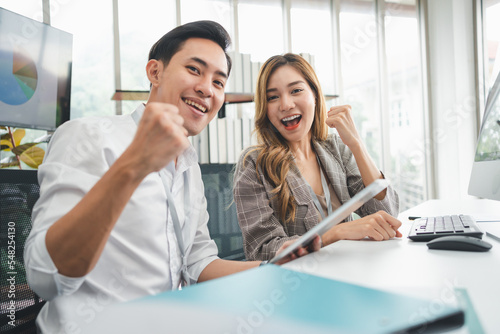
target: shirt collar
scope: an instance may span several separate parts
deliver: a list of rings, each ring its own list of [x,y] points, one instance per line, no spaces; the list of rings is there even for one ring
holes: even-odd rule
[[[184,172],[184,171],[198,163],[198,156],[196,151],[192,145],[191,145],[178,157],[177,164],[177,171],[180,172]]]
[[[133,119],[136,124],[137,125],[142,117],[143,113],[145,109],[145,105],[146,104],[142,103],[131,113],[132,120]]]

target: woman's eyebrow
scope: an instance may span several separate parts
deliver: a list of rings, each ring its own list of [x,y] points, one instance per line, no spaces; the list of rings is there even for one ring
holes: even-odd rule
[[[302,80],[299,80],[292,82],[287,85],[287,87],[290,87],[300,83],[306,83]],[[277,91],[277,88],[271,88],[266,90],[266,93]]]

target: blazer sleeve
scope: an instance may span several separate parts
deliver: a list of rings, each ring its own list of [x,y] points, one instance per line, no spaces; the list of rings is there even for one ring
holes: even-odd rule
[[[245,255],[248,260],[270,260],[285,241],[297,238],[298,236],[289,236],[280,222],[275,211],[272,207],[270,200],[271,195],[266,188],[266,182],[262,174],[257,175],[256,170],[256,160],[257,152],[248,153],[250,149],[246,149],[241,155],[235,171],[233,191],[239,224],[242,231]]]
[[[335,136],[331,139],[333,140],[333,145],[336,146],[340,154],[345,169],[347,186],[351,198],[365,187],[362,180],[359,170],[354,157],[350,150],[341,140],[339,136]],[[359,216],[363,217],[375,213],[380,210],[382,210],[390,214],[395,217],[397,217],[399,210],[399,198],[397,193],[393,187],[389,185],[384,199],[380,200],[373,198],[359,208],[356,212]],[[384,174],[381,172],[382,176],[385,178]]]

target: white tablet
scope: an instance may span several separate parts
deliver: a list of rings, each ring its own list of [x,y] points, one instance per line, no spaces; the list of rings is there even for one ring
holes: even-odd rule
[[[310,244],[317,235],[321,236],[322,235],[331,228],[341,222],[353,212],[356,210],[369,200],[382,191],[388,186],[389,182],[384,179],[377,179],[341,206],[330,215],[300,237],[293,243],[268,262],[271,263],[275,263],[296,251],[301,247],[305,247]]]

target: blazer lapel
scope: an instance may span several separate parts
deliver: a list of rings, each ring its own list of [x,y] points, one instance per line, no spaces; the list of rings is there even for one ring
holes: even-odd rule
[[[314,142],[314,147],[321,163],[323,168],[326,172],[328,180],[331,183],[340,202],[342,204],[349,200],[351,197],[348,191],[346,181],[346,176],[345,172],[342,168],[342,163],[339,161],[339,163],[335,163],[335,160],[341,160],[339,156],[332,156],[332,154],[326,151],[325,147],[321,144],[317,142]]]
[[[304,217],[295,217],[298,218],[302,218],[305,226],[307,230],[308,230],[315,226],[321,219],[321,218],[314,204],[309,190],[309,186],[304,179],[300,173],[295,163],[291,165],[290,171],[287,177],[291,192],[293,195],[298,206],[306,205],[307,209]]]

